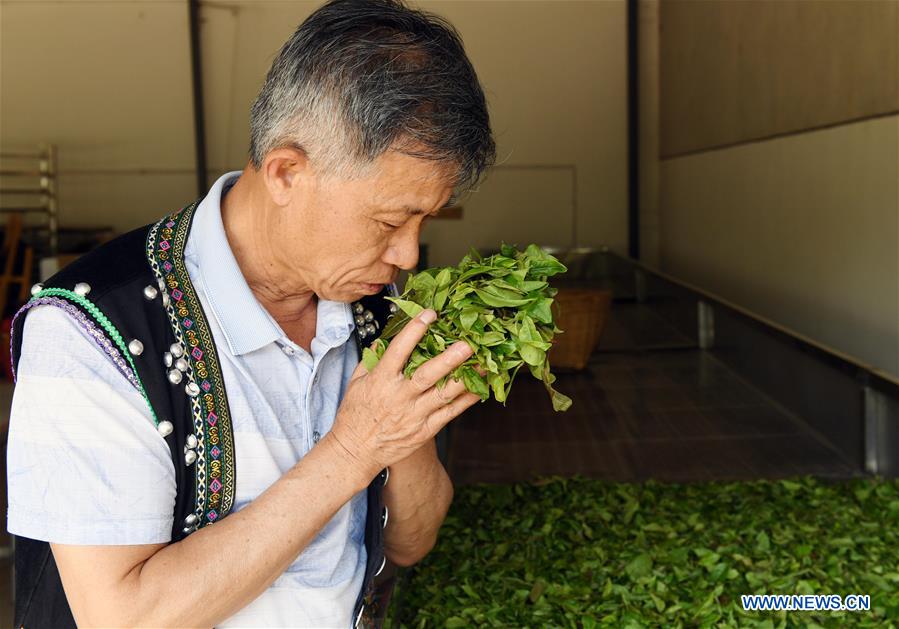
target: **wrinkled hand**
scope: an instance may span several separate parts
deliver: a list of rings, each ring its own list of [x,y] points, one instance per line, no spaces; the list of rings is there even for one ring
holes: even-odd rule
[[[437,434],[444,426],[480,399],[477,395],[467,392],[462,382],[449,378],[441,389],[434,385],[470,357],[472,351],[466,342],[460,341],[420,366],[408,380],[403,374],[403,369],[415,347],[436,317],[434,310],[426,309],[408,323],[393,339],[374,369],[369,373],[361,362],[355,369],[329,434],[372,479],[382,469],[409,456]]]

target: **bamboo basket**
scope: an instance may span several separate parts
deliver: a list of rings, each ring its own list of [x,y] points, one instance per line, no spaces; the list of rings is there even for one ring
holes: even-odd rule
[[[580,370],[585,368],[592,353],[596,347],[608,319],[613,294],[610,290],[587,288],[571,288],[561,287],[555,297],[553,306],[556,325],[564,332],[555,336],[548,356],[552,370]]]

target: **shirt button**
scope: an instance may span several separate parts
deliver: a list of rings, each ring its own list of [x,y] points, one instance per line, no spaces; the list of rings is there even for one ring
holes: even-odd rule
[[[282,347],[282,351],[288,356],[293,356],[295,352],[295,350],[291,347],[287,345],[283,345]]]
[[[320,435],[318,431],[314,431],[313,434],[313,442],[317,444],[320,439]]]

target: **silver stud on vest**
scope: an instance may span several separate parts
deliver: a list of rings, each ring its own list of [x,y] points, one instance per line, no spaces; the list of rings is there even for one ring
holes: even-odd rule
[[[137,339],[132,339],[128,344],[128,349],[130,353],[134,356],[139,356],[143,353],[144,349],[143,343]]]
[[[200,388],[195,382],[191,382],[186,385],[185,390],[187,394],[191,397],[197,397],[200,393]]]
[[[169,352],[165,352],[163,357],[165,366],[170,369],[173,365],[173,358],[171,353]]]
[[[357,314],[363,314],[364,310],[362,304],[358,302],[354,304],[354,313]]]
[[[31,287],[30,292],[32,296],[33,296],[40,292],[44,287],[42,283],[36,283]]]
[[[365,325],[365,331],[367,335],[372,335],[376,333],[376,329],[374,325],[370,323],[369,323]]]
[[[178,384],[182,381],[183,375],[179,370],[175,369],[170,369],[168,373],[168,378],[170,382],[174,385]]]
[[[390,312],[395,314],[398,310],[398,306],[396,304],[391,302],[388,307]]]
[[[74,287],[74,291],[76,295],[83,297],[87,295],[91,290],[90,284],[83,282],[79,282]]]
[[[169,306],[170,302],[170,298],[168,294],[169,293],[163,292],[162,295],[162,302],[163,306],[167,308]]]
[[[196,514],[192,513],[186,517],[184,522],[186,526],[190,527],[196,525],[199,519]]]
[[[152,285],[147,285],[143,290],[143,295],[149,302],[157,297],[159,292],[157,288]]]
[[[195,450],[198,444],[198,440],[194,432],[187,435],[185,441],[184,450],[185,464],[189,466],[195,462],[197,458],[197,454]],[[190,524],[192,523],[188,522],[186,523]]]
[[[157,429],[159,433],[163,438],[169,435],[173,432],[173,425],[169,420],[164,420],[159,422]]]
[[[369,310],[366,310],[363,315],[363,318],[366,323],[373,321],[374,317],[373,313]]]
[[[364,316],[360,315],[356,315],[354,320],[357,327],[359,327],[364,326],[365,322]]]
[[[175,367],[179,370],[183,372],[187,371],[189,367],[187,360],[182,357],[175,360]]]
[[[181,357],[184,353],[184,349],[180,343],[175,343],[170,346],[170,351],[173,357],[177,358]]]

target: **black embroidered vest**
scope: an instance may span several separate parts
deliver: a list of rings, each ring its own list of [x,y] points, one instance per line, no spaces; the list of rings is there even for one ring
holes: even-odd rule
[[[14,371],[20,357],[25,316],[33,306],[50,305],[64,309],[91,337],[146,400],[159,432],[169,446],[175,470],[177,489],[171,543],[226,516],[233,506],[236,484],[236,465],[231,420],[217,352],[206,319],[185,268],[184,251],[198,201],[159,221],[121,236],[77,260],[33,290],[33,297],[14,318],[11,344]],[[49,543],[17,536],[15,540],[15,627],[75,627]],[[364,581],[354,609],[355,624],[370,624],[375,613],[374,578],[384,569],[383,530],[388,516],[381,490],[388,476],[386,469],[368,485],[365,539],[367,561]],[[391,312],[387,288],[381,293],[352,304],[357,325],[355,336],[359,353],[377,337]]]

